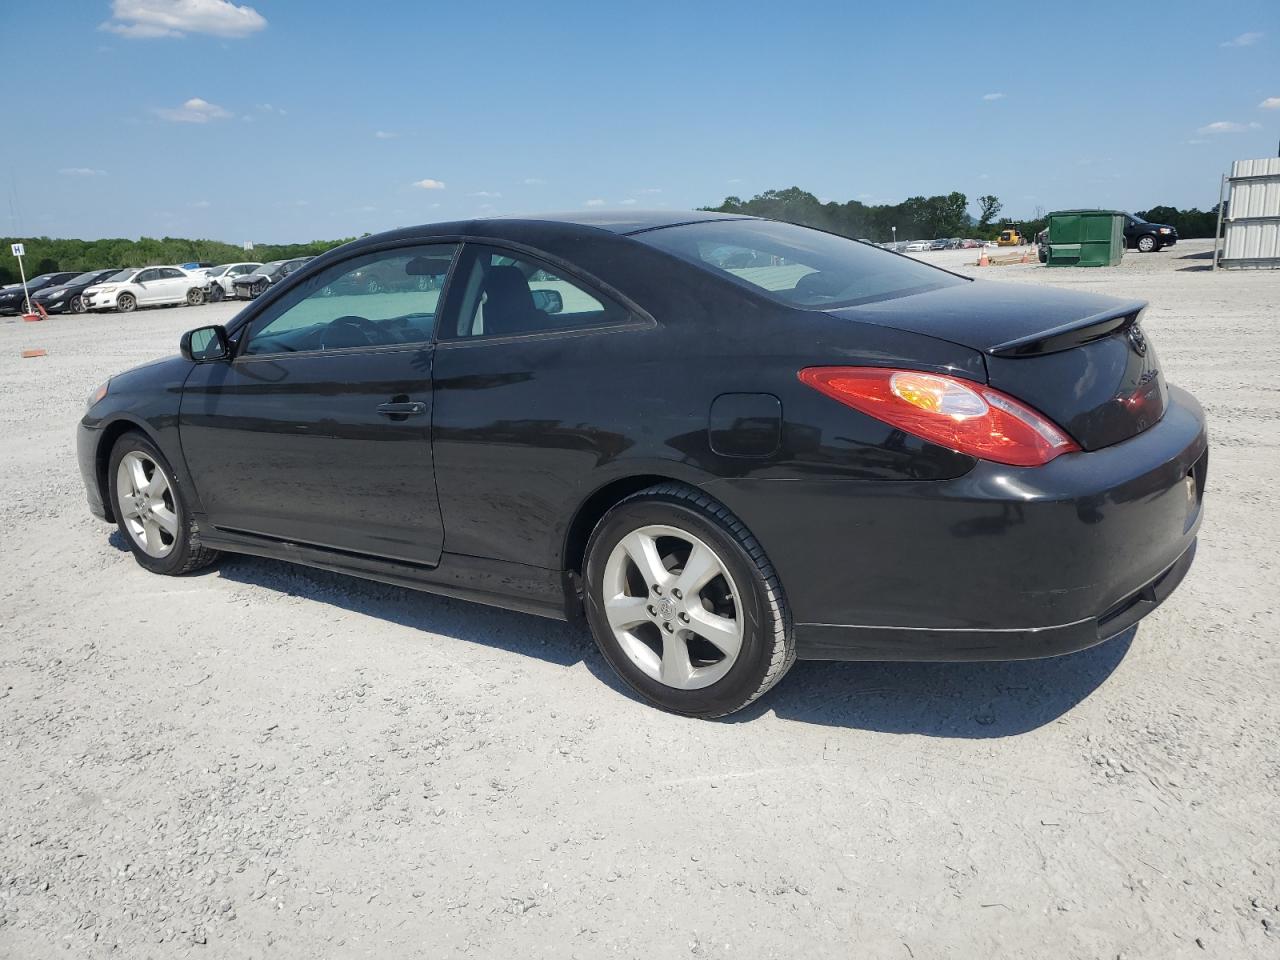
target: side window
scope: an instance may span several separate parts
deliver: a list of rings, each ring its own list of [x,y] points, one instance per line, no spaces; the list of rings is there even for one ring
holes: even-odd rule
[[[134,282],[139,283],[145,283],[157,279],[157,275],[158,271],[154,269],[149,269],[140,272],[134,279]]]
[[[186,276],[183,272],[175,268],[164,268],[158,272],[160,272],[161,279],[179,279]]]
[[[456,327],[442,333],[452,337],[505,336],[623,323],[631,318],[627,309],[598,293],[590,292],[577,282],[568,279],[555,269],[524,256],[496,248],[468,244],[458,268],[456,285],[460,287]]]
[[[432,339],[438,300],[458,245],[449,243],[398,248],[359,256],[333,265],[309,278],[284,299],[272,304],[251,322],[243,354],[265,354],[330,351],[365,347],[420,343]]]

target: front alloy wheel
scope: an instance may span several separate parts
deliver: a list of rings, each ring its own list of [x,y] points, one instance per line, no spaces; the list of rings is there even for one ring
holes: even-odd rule
[[[137,304],[136,298],[131,293],[121,293],[117,300],[117,311],[125,313],[131,312],[136,308]]]
[[[191,288],[188,292],[186,298],[186,303],[190,306],[198,306],[203,304],[206,298],[203,289],[199,288]]]
[[[111,452],[107,473],[108,493],[118,527],[138,563],[151,572],[169,575],[183,574],[208,565],[218,557],[217,552],[202,545],[172,470],[161,452],[148,438],[139,433],[129,432],[120,437]]]
[[[116,504],[123,528],[135,545],[150,557],[162,559],[171,553],[177,541],[179,530],[173,490],[165,473],[153,459],[142,451],[132,450],[123,455],[117,466],[116,487]]]
[[[72,298],[68,304],[70,312],[74,314],[82,314],[88,311],[81,296],[77,295]]]
[[[691,487],[664,483],[624,499],[604,516],[590,538],[585,563],[585,602],[588,619],[601,652],[623,680],[646,699],[668,711],[713,719],[741,709],[774,686],[794,661],[794,645],[781,586],[759,543],[727,508]]]
[[[1153,252],[1157,247],[1157,241],[1155,237],[1151,235],[1145,235],[1140,237],[1137,243],[1138,251],[1146,253]]]

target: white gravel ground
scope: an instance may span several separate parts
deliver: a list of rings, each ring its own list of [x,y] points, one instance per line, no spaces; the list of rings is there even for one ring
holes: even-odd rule
[[[71,430],[91,389],[113,371],[174,351],[181,330],[233,314],[231,305],[0,324],[0,838],[0,955],[7,957],[627,957],[1144,958],[1280,956],[1280,771],[1277,637],[1280,443],[1280,273],[1210,273],[1202,242],[1154,255],[1129,254],[1118,269],[1052,270],[1032,264],[972,271],[972,250],[919,257],[1004,281],[1054,284],[1151,299],[1148,327],[1171,379],[1194,391],[1209,412],[1213,445],[1200,554],[1182,589],[1135,632],[1089,652],[1045,662],[980,665],[799,664],[770,697],[730,722],[696,722],[654,711],[618,688],[583,631],[539,619],[255,559],[228,557],[214,570],[177,580],[141,571],[113,532],[86,513]],[[39,345],[48,357],[20,360],[20,349]]]

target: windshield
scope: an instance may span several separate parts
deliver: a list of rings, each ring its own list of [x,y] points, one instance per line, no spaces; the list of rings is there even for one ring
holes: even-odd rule
[[[208,271],[208,276],[212,278],[223,275],[232,265],[228,264],[210,268]]]
[[[67,284],[71,284],[88,283],[94,281],[103,271],[91,271],[79,275],[67,281]]]
[[[104,282],[122,282],[127,281],[137,272],[137,268],[127,268],[108,277]]]
[[[634,239],[674,255],[701,268],[753,288],[778,301],[797,307],[823,309],[894,298],[967,282],[955,275],[847,238],[796,225],[765,220],[736,220],[707,222],[659,229],[634,235]]]
[[[1137,223],[1144,223],[1148,222],[1145,219],[1134,214],[1130,214],[1130,219]]]

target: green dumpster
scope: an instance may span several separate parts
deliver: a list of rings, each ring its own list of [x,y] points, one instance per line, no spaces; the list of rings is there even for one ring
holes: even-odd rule
[[[1113,266],[1120,263],[1125,245],[1124,232],[1125,214],[1119,211],[1105,210],[1067,210],[1049,213],[1048,218],[1048,266]]]

